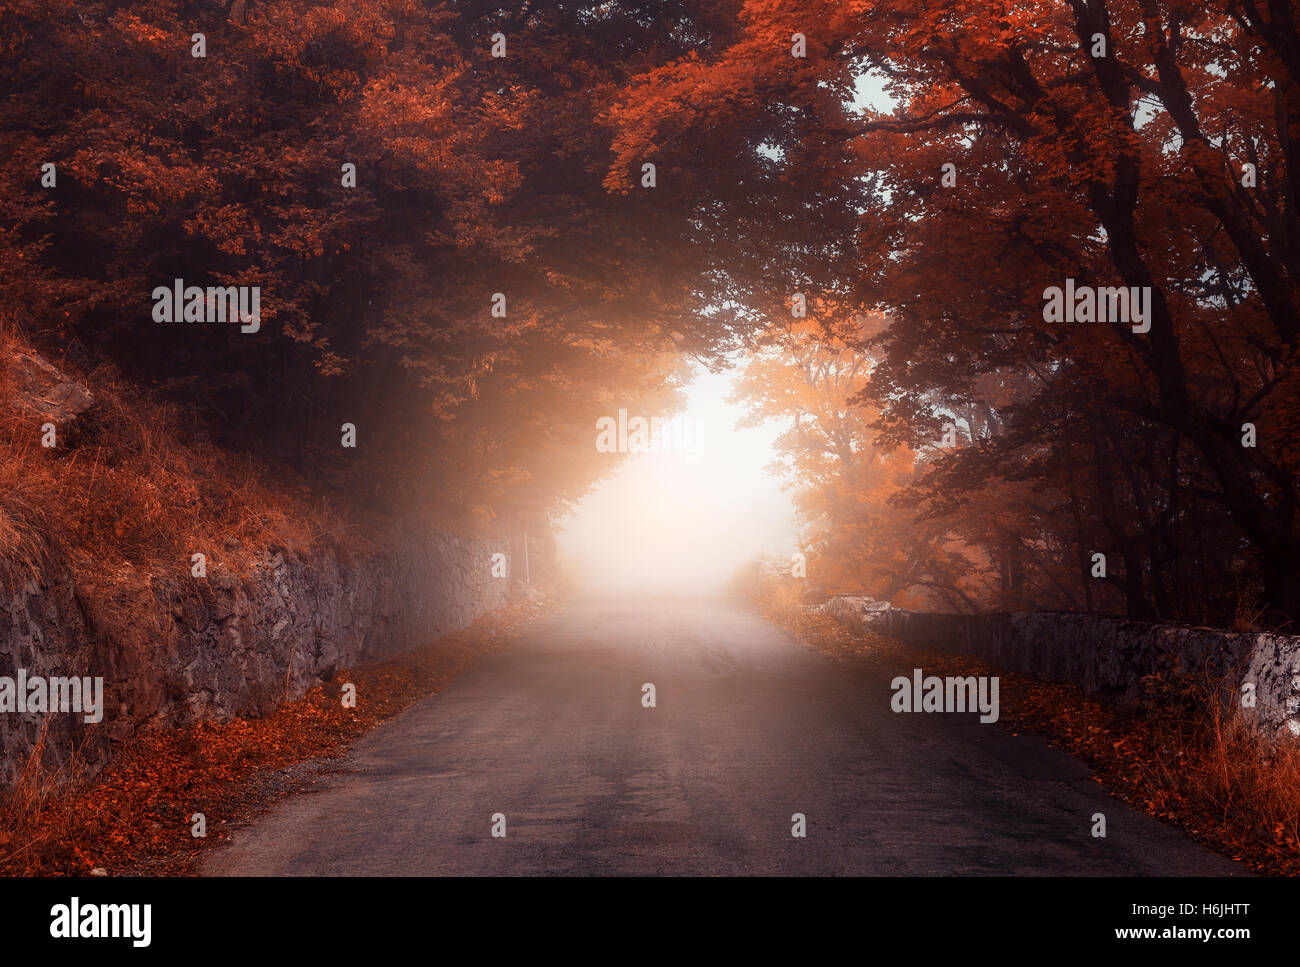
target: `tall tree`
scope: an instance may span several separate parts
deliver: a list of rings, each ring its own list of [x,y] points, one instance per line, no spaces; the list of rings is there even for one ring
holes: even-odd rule
[[[746,3],[743,35],[716,57],[686,64],[710,95],[656,119],[655,124],[695,123],[705,108],[724,104],[727,88],[783,99],[791,71],[821,74],[827,90],[841,91],[858,78],[878,77],[896,106],[821,128],[819,144],[852,146],[858,210],[856,296],[863,305],[889,308],[894,323],[869,349],[879,361],[864,400],[880,407],[880,442],[916,447],[932,437],[936,413],[990,413],[973,439],[931,468],[925,502],[957,503],[972,515],[995,505],[978,497],[996,467],[1056,493],[1044,505],[1053,522],[1051,538],[1034,530],[1048,518],[1026,518],[1019,537],[1026,548],[1071,543],[1078,563],[1108,552],[1108,575],[1132,613],[1194,616],[1207,601],[1218,618],[1231,603],[1200,592],[1225,586],[1223,570],[1256,573],[1275,612],[1296,614],[1300,604],[1295,357],[1299,315],[1295,170],[1299,116],[1296,13],[1289,4],[1123,0],[1016,3],[888,0],[877,3]],[[1044,316],[1044,295],[1069,280],[1081,287],[1129,287],[1150,291],[1150,318],[1063,323]],[[808,57],[796,66],[756,55],[796,33],[806,34]],[[1000,404],[989,388],[1010,382],[1026,397]]]

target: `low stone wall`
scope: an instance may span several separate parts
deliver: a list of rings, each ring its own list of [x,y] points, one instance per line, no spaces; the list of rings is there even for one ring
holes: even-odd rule
[[[1206,675],[1224,683],[1224,702],[1265,735],[1300,735],[1300,637],[1258,633],[1235,633],[1216,629],[1180,627],[1091,615],[1062,613],[1025,613],[982,615],[960,615],[908,611],[865,597],[837,596],[821,607],[844,623],[893,637],[912,645],[977,656],[999,666],[1047,681],[1069,682],[1122,704],[1141,705],[1145,699],[1142,678],[1157,673],[1168,676]],[[1242,685],[1254,684],[1255,707],[1242,707]]]
[[[0,787],[12,784],[39,745],[44,769],[83,772],[102,766],[116,742],[143,728],[262,714],[285,700],[294,700],[341,668],[389,657],[468,625],[477,615],[506,603],[510,579],[491,576],[491,555],[504,547],[436,531],[395,538],[387,548],[359,556],[328,545],[301,556],[267,550],[241,575],[210,570],[203,580],[183,575],[154,578],[122,594],[121,600],[96,598],[93,591],[74,589],[58,559],[48,560],[41,571],[0,586],[0,676],[103,676],[103,722],[88,725],[81,714],[0,712]],[[140,617],[129,635],[105,635],[95,618],[109,608]]]

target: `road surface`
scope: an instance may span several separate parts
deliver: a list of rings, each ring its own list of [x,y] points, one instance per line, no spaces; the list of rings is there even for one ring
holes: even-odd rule
[[[942,874],[1203,875],[1243,874],[1244,868],[1197,845],[1176,830],[1128,807],[1086,780],[1088,767],[1034,737],[1018,736],[966,714],[903,714],[890,711],[890,679],[912,670],[824,658],[766,622],[719,599],[659,598],[640,601],[591,599],[533,626],[518,646],[487,659],[431,697],[367,735],[317,789],[290,798],[209,856],[200,871],[209,875],[647,874],[930,875]],[[1097,812],[1106,814],[1106,838],[1090,835]],[[794,813],[806,816],[806,838],[792,837]],[[642,707],[643,684],[655,685],[656,708]],[[494,814],[504,815],[505,837],[493,837]]]

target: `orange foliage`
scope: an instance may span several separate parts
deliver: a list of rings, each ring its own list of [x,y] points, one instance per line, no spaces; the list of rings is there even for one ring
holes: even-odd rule
[[[54,795],[30,782],[21,785],[0,811],[0,872],[11,875],[86,875],[96,868],[109,872],[180,873],[192,871],[203,850],[227,840],[235,826],[308,782],[311,770],[289,768],[340,755],[361,735],[421,698],[436,692],[481,656],[508,646],[517,636],[520,623],[536,617],[545,607],[525,604],[483,616],[469,628],[388,661],[337,673],[334,680],[316,687],[300,700],[282,705],[265,718],[202,723],[182,730],[149,730],[130,739],[98,776],[78,790]],[[340,682],[355,683],[359,702],[355,708],[341,707]],[[205,839],[191,836],[192,815],[203,812],[208,825]]]

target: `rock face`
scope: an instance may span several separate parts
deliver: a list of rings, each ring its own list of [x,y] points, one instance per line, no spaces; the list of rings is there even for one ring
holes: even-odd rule
[[[908,611],[862,596],[836,596],[822,606],[825,612],[850,625],[888,635],[910,644],[981,657],[994,664],[1047,681],[1069,682],[1122,704],[1141,705],[1147,700],[1142,678],[1159,673],[1167,679],[1203,675],[1222,684],[1224,703],[1264,735],[1300,736],[1300,637],[1172,626],[1082,614],[1025,613],[972,616]],[[1253,685],[1255,706],[1242,707],[1242,686]]]
[[[491,577],[491,556],[496,546],[431,530],[405,536],[388,549],[360,557],[326,545],[301,558],[274,549],[264,552],[243,575],[210,570],[205,580],[178,576],[151,580],[128,600],[99,599],[73,588],[56,558],[16,586],[0,587],[0,676],[16,677],[20,668],[31,676],[103,676],[103,722],[88,725],[81,714],[0,713],[0,787],[12,784],[37,747],[45,770],[91,771],[104,763],[114,744],[142,727],[179,725],[265,713],[283,701],[296,699],[339,669],[392,656],[468,625],[477,615],[506,603],[509,580]],[[96,628],[95,614],[116,606],[140,617],[130,641],[110,640]]]
[[[17,404],[35,414],[59,423],[71,422],[84,414],[94,403],[93,397],[86,387],[68,377],[50,362],[32,352],[18,352],[9,361],[10,373],[15,382]]]

